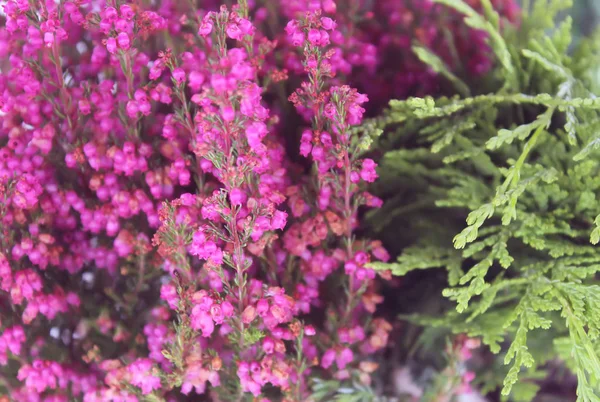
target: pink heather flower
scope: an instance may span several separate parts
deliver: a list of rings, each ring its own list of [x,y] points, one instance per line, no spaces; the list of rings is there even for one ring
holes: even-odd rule
[[[260,216],[255,220],[254,225],[254,227],[252,231],[251,236],[252,240],[256,242],[257,241],[261,238],[263,234],[271,228],[271,226],[268,218],[264,216]]]
[[[53,44],[55,39],[55,36],[53,32],[45,32],[44,35],[44,43],[46,47],[52,47]]]
[[[22,365],[18,372],[17,377],[20,381],[24,381],[26,388],[32,391],[36,391],[39,395],[47,389],[56,389],[59,385],[59,380],[64,379],[64,372],[62,367],[57,362],[42,360],[34,360],[31,365],[28,364]]]
[[[162,285],[161,289],[160,294],[161,299],[165,300],[171,309],[176,310],[179,302],[179,297],[177,293],[176,289],[174,285],[170,283]]]
[[[232,39],[238,40],[242,39],[243,35],[243,34],[239,26],[235,22],[231,22],[227,25],[226,32],[228,37]]]
[[[208,240],[204,232],[200,231],[196,231],[193,236],[192,244],[190,249],[191,255],[196,255],[200,258],[206,260],[210,260],[216,265],[222,264],[223,256],[222,250],[218,247],[214,241]]]
[[[314,28],[310,30],[308,34],[308,39],[311,44],[315,46],[318,46],[322,43],[320,42],[321,36],[319,30]]]
[[[271,221],[271,229],[276,230],[281,230],[285,228],[287,220],[287,213],[286,213],[282,211],[276,210],[273,215],[273,217]]]
[[[266,315],[269,310],[269,304],[267,300],[265,299],[260,299],[257,303],[256,309],[256,313],[260,316],[262,317],[265,315]]]
[[[296,20],[289,20],[285,28],[286,33],[289,35],[291,35],[295,32],[299,31],[300,29],[298,25],[298,21]]]
[[[302,142],[300,148],[300,154],[305,157],[307,157],[310,153],[312,149],[312,144],[309,142]]]
[[[322,0],[322,5],[323,11],[327,12],[325,13],[333,14],[335,13],[337,9],[336,4],[334,1],[335,0]]]
[[[189,85],[191,89],[195,91],[199,91],[201,88],[205,80],[205,76],[201,73],[197,71],[191,71],[188,78],[189,80]]]
[[[135,13],[130,5],[125,4],[120,6],[120,10],[121,16],[127,20],[132,20],[135,15]]]
[[[247,199],[247,196],[245,192],[238,188],[235,188],[230,191],[229,195],[230,201],[232,205],[237,206],[241,205],[245,203]]]
[[[104,11],[104,19],[110,22],[115,22],[118,17],[118,13],[115,7],[107,7]]]
[[[264,351],[267,355],[270,354],[272,354],[274,351],[275,344],[273,340],[269,337],[265,337],[263,340],[262,345],[262,347]]]
[[[149,357],[156,362],[160,363],[164,366],[168,366],[168,361],[162,353],[163,348],[167,345],[164,344],[170,340],[170,335],[167,326],[163,324],[159,324],[149,323],[144,326],[143,332],[146,337],[149,351],[150,351]]]
[[[185,82],[186,74],[184,70],[180,68],[175,68],[172,72],[172,76],[175,81],[179,84]]]
[[[131,384],[140,387],[143,395],[146,395],[157,389],[161,388],[160,378],[153,373],[153,362],[149,359],[138,359],[128,366],[128,370],[131,375]]]
[[[33,209],[38,202],[38,197],[42,192],[42,188],[37,178],[28,173],[24,173],[19,179],[15,187],[15,190],[12,199],[13,204],[18,208],[28,210]]]
[[[345,348],[337,354],[336,359],[336,363],[339,369],[343,370],[346,366],[354,360],[354,355],[351,349],[347,348]]]
[[[458,395],[468,394],[473,392],[472,388],[470,383],[475,379],[475,373],[471,371],[467,371],[463,374],[462,379],[462,381],[457,392]]]
[[[7,351],[9,351],[14,355],[19,356],[21,353],[21,345],[26,341],[25,333],[22,326],[16,325],[15,326],[5,329],[0,338],[0,365],[6,365],[8,360],[7,355]]]
[[[21,304],[24,299],[31,300],[37,292],[41,291],[42,287],[41,279],[37,273],[30,269],[26,269],[17,272],[14,276],[14,285],[10,291],[13,303],[17,304]]]
[[[337,25],[331,18],[327,17],[322,17],[321,20],[321,22],[323,29],[328,30],[334,30],[337,26]]]
[[[330,38],[328,33],[324,30],[320,30],[319,33],[320,33],[320,37],[319,41],[321,46],[326,46],[330,44]]]
[[[359,251],[354,255],[354,259],[357,263],[358,264],[362,266],[363,265],[367,263],[369,258],[367,253],[363,251]]]
[[[78,108],[80,112],[84,115],[88,115],[91,111],[91,106],[88,100],[81,100],[79,101],[78,102]]]
[[[375,169],[377,165],[372,159],[365,158],[362,162],[362,168],[360,174],[361,178],[366,181],[369,182],[373,182],[378,178],[377,174],[375,170]]]
[[[220,384],[220,380],[218,372],[205,368],[199,362],[188,365],[184,376],[184,380],[181,388],[184,395],[188,395],[193,388],[197,394],[204,394],[206,387],[206,383],[209,382],[214,387],[218,387]]]
[[[205,37],[209,35],[212,31],[213,27],[213,24],[211,20],[211,13],[209,13],[204,19],[202,23],[199,28],[198,34],[201,36]]]
[[[292,46],[301,46],[303,43],[305,39],[305,36],[303,32],[299,31],[295,32],[291,35]]]
[[[221,114],[224,120],[224,121],[229,122],[233,121],[235,117],[235,113],[234,109],[230,106],[226,106],[222,108]]]
[[[351,275],[356,272],[356,271],[358,268],[355,262],[353,261],[347,261],[344,266],[345,272],[347,275]]]
[[[319,193],[318,202],[319,209],[323,211],[327,209],[329,206],[331,194],[332,194],[331,187],[327,185],[326,185],[321,188],[321,189]]]
[[[130,45],[130,39],[127,33],[126,32],[122,32],[118,34],[117,39],[118,45],[121,49],[125,50],[129,49]]]
[[[257,313],[255,307],[251,305],[248,305],[244,310],[242,314],[242,322],[245,324],[250,324],[255,318]]]
[[[231,317],[233,314],[234,309],[232,304],[230,302],[226,301],[224,301],[221,305],[221,309],[224,316],[227,317]]]
[[[139,107],[137,102],[132,100],[127,103],[126,108],[127,115],[131,118],[136,118],[139,111]]]
[[[243,18],[239,18],[237,22],[238,25],[244,36],[245,35],[254,35],[255,29],[254,24],[253,26],[252,22],[247,19]]]
[[[307,336],[314,336],[316,333],[315,328],[311,325],[306,325],[304,329],[304,334]]]
[[[213,319],[209,313],[202,310],[202,307],[197,305],[192,309],[191,318],[191,327],[197,330],[201,330],[203,337],[210,337],[214,330],[214,324]]]
[[[109,53],[113,54],[116,52],[117,48],[117,41],[115,38],[111,37],[112,38],[107,39],[106,43],[106,47]]]
[[[336,358],[336,353],[334,349],[328,349],[324,354],[321,360],[321,366],[326,369],[328,369],[332,365]]]
[[[262,139],[266,136],[268,132],[265,124],[261,122],[252,122],[246,130],[246,134],[248,143],[252,149],[256,152],[263,151],[263,147],[261,147],[261,143]]]
[[[210,308],[210,314],[213,320],[216,324],[222,324],[222,323],[224,319],[224,315],[222,311],[221,306],[217,304],[213,304]]]

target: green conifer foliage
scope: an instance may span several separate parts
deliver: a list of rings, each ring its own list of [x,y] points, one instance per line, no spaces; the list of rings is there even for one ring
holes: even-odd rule
[[[420,44],[414,44],[415,54],[449,82],[456,96],[392,101],[383,115],[369,123],[368,131],[384,130],[377,144],[385,153],[381,166],[381,195],[389,201],[369,217],[373,228],[384,236],[392,230],[395,241],[406,244],[395,263],[373,265],[379,269],[390,269],[396,275],[431,268],[446,268],[449,286],[442,295],[456,303],[456,309],[441,317],[411,317],[415,321],[424,325],[446,327],[478,337],[495,353],[502,352],[508,371],[501,388],[506,400],[532,400],[538,388],[522,379],[536,377],[539,368],[550,359],[559,356],[578,378],[578,402],[600,402],[600,282],[596,279],[600,266],[600,163],[600,100],[597,96],[600,72],[600,41],[591,38],[572,45],[570,17],[557,21],[572,2],[561,0],[539,0],[525,8],[518,28],[500,20],[488,0],[483,0],[486,15],[479,15],[464,0],[435,0],[464,14],[466,25],[485,31],[498,66],[485,80],[473,82],[459,72],[451,72],[438,57]],[[398,235],[397,225],[402,224],[405,233]]]

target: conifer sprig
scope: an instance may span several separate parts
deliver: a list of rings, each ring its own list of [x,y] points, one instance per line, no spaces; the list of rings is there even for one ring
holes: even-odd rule
[[[496,354],[504,350],[504,364],[511,365],[503,382],[502,394],[517,401],[534,398],[532,387],[522,387],[517,380],[538,370],[546,361],[531,347],[540,331],[552,333],[557,350],[578,378],[578,402],[600,401],[600,365],[598,337],[600,326],[598,282],[594,277],[600,266],[600,257],[594,245],[600,240],[600,164],[598,158],[600,114],[600,103],[595,94],[591,60],[598,59],[597,47],[585,42],[572,49],[571,20],[567,17],[548,35],[559,13],[571,5],[570,1],[536,0],[517,28],[501,21],[489,1],[483,1],[484,15],[477,13],[463,0],[435,0],[465,15],[465,25],[487,32],[488,43],[498,62],[488,81],[497,83],[490,89],[477,86],[466,77],[450,71],[434,53],[420,45],[413,48],[419,59],[454,85],[457,95],[438,98],[415,98],[393,101],[376,124],[385,132],[379,142],[387,150],[381,167],[382,188],[394,188],[398,195],[371,216],[374,229],[384,234],[387,226],[406,225],[417,233],[417,242],[408,242],[395,263],[372,265],[379,269],[390,269],[396,276],[428,268],[446,268],[449,287],[442,294],[456,303],[456,310],[438,318],[414,316],[410,319],[420,324],[447,327],[456,332],[480,337]],[[409,218],[404,212],[407,200],[413,201]],[[467,227],[460,227],[460,220],[466,218]]]

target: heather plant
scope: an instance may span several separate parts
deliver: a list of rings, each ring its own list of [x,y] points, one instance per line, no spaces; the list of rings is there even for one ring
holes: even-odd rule
[[[308,24],[300,11],[290,16],[297,31],[284,33],[284,22],[275,34],[284,38],[280,55],[295,58],[296,46],[305,47],[299,81],[319,75],[316,86],[298,92],[301,114],[314,122],[315,138],[303,139],[301,154],[311,142],[320,174],[308,174],[288,159],[282,125],[277,114],[288,102],[263,99],[275,96],[287,74],[273,59],[277,43],[264,36],[248,18],[265,19],[266,9],[244,2],[231,7],[165,1],[151,5],[109,1],[11,2],[5,2],[2,35],[2,171],[2,332],[0,344],[3,392],[12,400],[68,400],[105,401],[176,400],[193,392],[217,400],[243,400],[264,397],[306,400],[312,368],[320,363],[326,378],[333,364],[339,379],[357,375],[366,383],[377,365],[358,358],[385,347],[389,324],[381,319],[365,325],[364,310],[374,311],[378,296],[369,288],[375,272],[364,267],[372,253],[385,261],[387,254],[379,243],[353,239],[359,203],[377,205],[377,198],[359,190],[359,183],[376,180],[375,163],[370,159],[361,160],[351,126],[360,124],[367,97],[346,86],[332,86],[323,80],[333,76],[331,59],[339,50],[330,45],[328,34],[342,38],[332,17],[336,4],[313,5]],[[327,306],[328,324],[310,316],[312,306],[321,306],[319,283],[346,265],[348,297]],[[318,342],[311,341],[317,325],[320,329]]]
[[[519,24],[507,24],[488,2],[484,2],[485,13],[479,14],[464,0],[435,0],[465,16],[465,24],[484,34],[495,56],[496,66],[481,83],[447,65],[432,49],[416,42],[414,52],[454,87],[454,95],[392,101],[381,117],[370,122],[368,128],[386,129],[379,146],[387,151],[383,157],[378,194],[389,201],[371,216],[372,228],[386,240],[386,232],[401,225],[412,235],[395,241],[404,245],[396,263],[371,265],[402,276],[417,270],[440,268],[447,270],[447,287],[442,294],[456,306],[442,315],[420,314],[405,317],[416,323],[478,338],[508,366],[489,364],[493,369],[479,373],[480,385],[487,392],[501,387],[503,400],[533,400],[558,358],[577,377],[577,401],[599,401],[599,379],[598,328],[598,254],[595,246],[600,240],[597,177],[598,79],[597,73],[598,47],[593,38],[571,46],[571,18],[565,18],[556,25],[556,17],[571,5],[569,1],[536,1],[523,9]]]

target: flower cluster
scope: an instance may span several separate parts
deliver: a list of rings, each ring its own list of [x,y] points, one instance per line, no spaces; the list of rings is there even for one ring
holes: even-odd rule
[[[446,48],[435,28],[453,24],[427,1],[287,1],[264,8],[261,2],[241,0],[230,9],[215,1],[203,1],[201,10],[191,1],[160,0],[151,2],[116,0],[7,0],[0,18],[0,375],[0,391],[19,401],[177,401],[192,393],[206,394],[220,400],[308,400],[310,380],[315,375],[344,380],[356,375],[367,385],[377,367],[373,356],[385,349],[393,325],[383,317],[369,318],[383,301],[380,289],[389,276],[369,269],[369,263],[390,258],[381,242],[357,235],[363,207],[380,207],[382,201],[367,191],[377,177],[376,156],[367,157],[366,137],[357,134],[371,97],[375,108],[392,95],[387,88],[395,87],[407,92],[416,77],[433,74],[414,60],[411,68],[398,70],[402,85],[380,85],[380,71],[386,71],[386,54],[404,46],[403,38],[419,25],[418,38],[436,50]],[[459,52],[466,54],[474,72],[484,71],[489,63],[483,38],[471,43],[477,32],[457,33]],[[514,6],[507,2],[505,14],[514,19]],[[382,27],[373,23],[381,15]]]
[[[360,301],[368,290],[373,294],[376,272],[366,266],[371,260],[380,258],[386,261],[389,257],[380,245],[357,239],[354,233],[358,220],[358,210],[361,205],[374,206],[382,205],[380,200],[360,189],[361,185],[372,182],[377,178],[376,164],[371,158],[360,158],[361,151],[357,144],[360,138],[353,138],[351,128],[361,123],[365,110],[362,106],[369,100],[367,96],[348,86],[330,86],[330,81],[334,73],[331,60],[334,54],[328,49],[330,35],[336,36],[336,23],[317,11],[306,15],[302,19],[291,21],[286,28],[289,38],[303,48],[304,68],[308,78],[289,98],[312,123],[312,128],[303,130],[300,147],[300,154],[311,158],[315,165],[313,184],[305,184],[316,196],[316,207],[304,208],[296,213],[297,221],[292,224],[287,232],[285,245],[291,254],[296,254],[307,263],[299,265],[305,273],[304,280],[297,284],[299,293],[305,293],[312,287],[312,294],[319,294],[319,283],[326,280],[330,275],[338,275],[342,266],[347,282],[345,286],[347,298],[342,304],[329,306],[332,315],[338,319],[329,322],[327,338],[321,340],[331,345],[322,356],[321,366],[327,370],[335,364],[337,378],[350,378],[350,367],[358,369],[361,359],[357,359],[353,348],[358,352],[366,339],[366,332],[390,329],[386,320],[376,320],[373,326],[365,324],[365,313],[373,312],[372,307]],[[298,246],[307,230],[302,227],[322,221],[324,228],[313,232],[320,233],[316,239]],[[374,292],[372,300],[381,300]],[[306,205],[312,204],[307,198]]]
[[[423,96],[439,90],[444,85],[433,70],[426,68],[412,50],[413,45],[418,44],[431,50],[457,73],[480,77],[492,68],[492,60],[486,33],[468,28],[463,22],[461,15],[441,4],[437,4],[432,0],[380,0],[375,2],[363,1],[280,1],[280,12],[291,19],[303,17],[306,13],[320,11],[326,22],[322,30],[337,28],[328,34],[331,70],[338,76],[343,76],[370,97],[369,108],[378,110],[390,100],[412,96]],[[491,5],[508,21],[518,24],[520,13],[519,3],[513,0],[490,0]],[[300,74],[304,69],[301,55],[290,54],[285,58],[287,70]],[[303,39],[298,31],[296,34],[281,39],[291,47],[299,46]],[[483,12],[483,2],[479,0],[469,0],[469,5],[479,12]],[[313,30],[311,38],[314,45],[319,30]]]

